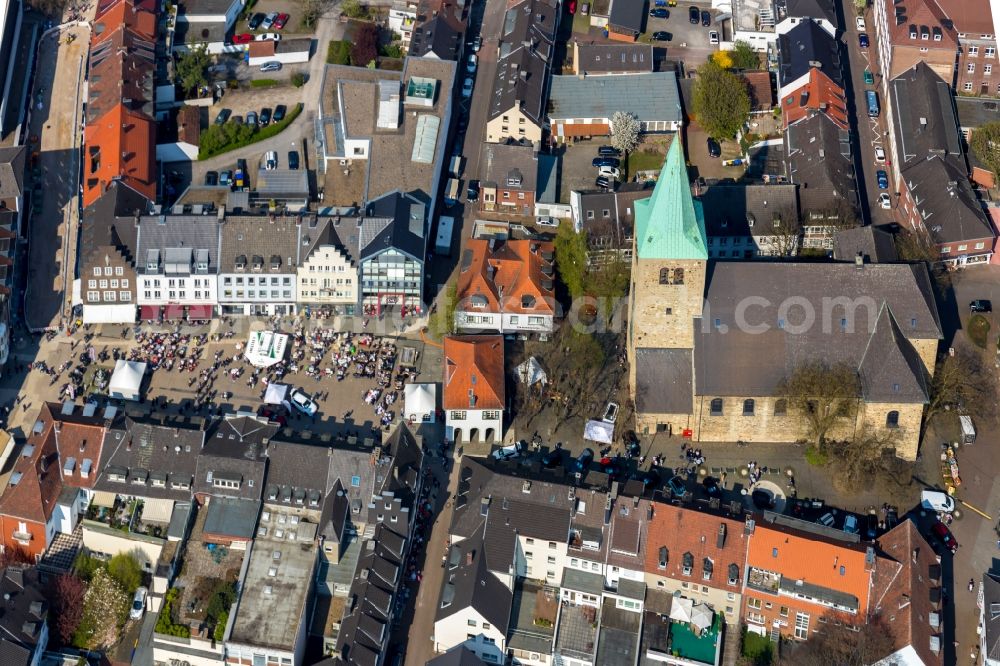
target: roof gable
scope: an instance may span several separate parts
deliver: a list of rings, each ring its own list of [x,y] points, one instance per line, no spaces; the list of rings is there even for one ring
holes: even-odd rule
[[[443,405],[444,409],[504,409],[504,357],[503,340],[501,336],[448,336],[444,340],[445,383]]]

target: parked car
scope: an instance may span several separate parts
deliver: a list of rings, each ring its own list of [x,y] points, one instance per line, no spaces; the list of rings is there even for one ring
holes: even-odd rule
[[[278,12],[269,12],[264,18],[259,27],[264,30],[270,30],[278,16]]]
[[[683,497],[687,492],[686,482],[685,482],[684,478],[679,475],[674,475],[668,482],[668,487],[673,494],[679,497]]]
[[[954,553],[958,550],[958,544],[955,538],[946,525],[940,522],[935,522],[932,526],[931,530],[933,535],[951,552]]]
[[[756,508],[762,511],[768,511],[775,507],[772,495],[764,490],[758,489],[751,492],[751,501]]]
[[[616,181],[621,179],[621,171],[617,167],[605,166],[601,166],[598,170],[599,175],[607,177],[616,180]]]
[[[891,208],[891,200],[888,194],[883,192],[879,195],[878,200],[879,206],[883,209],[887,209],[887,210]]]
[[[272,117],[272,121],[276,123],[282,121],[285,117],[287,110],[286,105],[280,104],[275,107],[274,112]]]
[[[261,108],[259,121],[261,126],[266,126],[270,123],[272,116],[272,111],[269,107]]]
[[[297,151],[292,150],[288,152],[287,158],[288,160],[288,168],[292,170],[299,170],[299,155]]]
[[[233,172],[230,170],[224,170],[219,173],[218,178],[218,184],[222,186],[231,186],[233,182]]]
[[[886,159],[886,155],[885,150],[881,147],[876,147],[874,151],[876,163],[885,163]]]
[[[276,29],[283,29],[290,17],[288,13],[279,13],[274,22],[273,27]]]
[[[860,530],[858,522],[857,516],[852,514],[848,514],[845,518],[843,530],[848,533],[853,534],[858,534]]]
[[[254,36],[249,33],[242,33],[240,34],[235,34],[232,40],[232,43],[238,45],[247,44],[254,41]]]
[[[712,22],[711,14],[707,11],[703,10],[700,13],[700,17],[702,26],[707,27],[711,26]]]
[[[499,448],[491,454],[495,460],[500,461],[517,458],[524,454],[528,449],[527,443],[523,440],[522,440],[510,445]]]
[[[604,176],[598,176],[595,181],[595,186],[599,188],[606,189],[612,189],[612,181],[608,177]]]
[[[218,185],[219,175],[216,171],[208,171],[205,175],[205,186],[214,186]]]
[[[695,6],[691,6],[689,9],[689,23],[696,25],[700,22],[700,12],[699,8]]]
[[[582,473],[587,471],[594,458],[594,451],[590,448],[585,448],[573,462],[572,467],[572,471],[579,473]]]
[[[247,162],[245,158],[241,158],[237,160],[237,171],[241,171],[245,174],[249,172]]]
[[[672,33],[665,31],[656,31],[651,35],[652,40],[657,41],[661,41],[668,42],[672,41]]]
[[[477,68],[478,59],[477,55],[473,53],[468,56],[467,60],[466,69],[469,74],[474,74]]]
[[[719,33],[716,31],[709,31],[709,41],[711,45],[715,45],[719,44]]]
[[[856,16],[856,27],[859,32],[866,32],[866,26],[865,19],[861,16]]]
[[[557,467],[562,462],[563,452],[561,446],[558,445],[544,454],[541,461],[543,466],[547,468]]]
[[[478,200],[479,192],[479,180],[470,180],[467,184],[467,197],[468,201],[473,202]]]
[[[864,71],[864,83],[867,85],[874,85],[874,76],[870,70],[866,69]]]
[[[279,424],[282,428],[287,424],[287,420],[285,416],[276,409],[269,407],[261,407],[258,411],[259,416],[266,418],[270,421]]]
[[[886,171],[882,170],[878,170],[876,173],[878,188],[881,189],[888,189],[889,185],[888,177]]]
[[[859,44],[862,49],[867,49],[869,46],[869,39],[867,33],[859,33]]]
[[[254,36],[254,41],[281,41],[281,35],[277,33],[262,33]]]
[[[879,522],[878,517],[874,514],[868,513],[863,521],[864,527],[864,535],[867,540],[874,540],[878,535],[878,528]]]
[[[132,605],[130,611],[130,619],[141,619],[145,610],[145,605],[148,592],[147,588],[141,585],[135,592]]]
[[[616,420],[619,410],[619,405],[614,402],[609,402],[606,407],[602,420],[607,423],[614,424]]]
[[[597,151],[598,155],[602,157],[620,157],[622,151],[612,146],[600,146]]]
[[[472,48],[474,52],[478,52],[482,45],[482,37],[478,34],[473,41]]]
[[[246,114],[246,124],[250,126],[257,126],[258,122],[258,117],[256,111],[251,111]]]
[[[277,169],[278,161],[277,155],[276,151],[267,151],[264,156],[264,162],[265,170],[273,170]]]
[[[665,19],[669,18],[669,13],[667,9],[661,8],[654,8],[649,10],[649,16],[656,18]]]
[[[702,484],[706,493],[711,497],[720,497],[722,491],[717,478],[709,476],[707,476],[703,479]]]
[[[299,388],[295,388],[290,395],[290,402],[293,407],[302,413],[308,416],[314,416],[317,412],[317,406],[313,398]]]
[[[970,305],[970,310],[974,313],[992,313],[992,308],[991,301],[987,299],[979,299],[971,301]]]
[[[472,77],[468,77],[464,80],[461,93],[463,98],[471,98],[473,90],[474,82]]]
[[[620,167],[620,159],[613,157],[597,157],[592,160],[592,165],[594,168],[605,167]]]
[[[265,20],[265,14],[258,12],[253,14],[248,20],[248,26],[250,30],[257,30]]]
[[[834,516],[832,512],[828,512],[821,516],[816,522],[826,527],[833,527],[835,520]]]
[[[713,158],[717,158],[721,156],[721,146],[714,138],[708,137],[706,142],[709,156]]]
[[[263,73],[280,71],[282,68],[282,63],[278,61],[269,61],[260,65],[259,71]]]
[[[224,108],[219,111],[214,121],[215,125],[222,125],[231,117],[232,112],[229,108]]]
[[[954,511],[955,507],[955,502],[954,498],[945,492],[932,490],[923,490],[921,493],[921,506],[925,509],[937,512],[950,513]]]

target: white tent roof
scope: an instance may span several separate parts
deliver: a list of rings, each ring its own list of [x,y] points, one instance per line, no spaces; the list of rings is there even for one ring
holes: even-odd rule
[[[146,370],[147,364],[143,362],[131,361],[120,359],[117,362],[109,384],[109,392],[123,394],[127,395],[139,393],[143,378]]]
[[[607,444],[613,444],[614,425],[610,423],[600,420],[589,420],[585,425],[584,439],[591,441]]]
[[[249,334],[245,352],[245,356],[252,365],[259,368],[269,367],[282,361],[284,357],[288,339],[288,335],[271,331],[254,331]]]
[[[265,394],[264,401],[265,404],[277,405],[281,405],[285,399],[289,386],[286,384],[272,382],[268,384]]]
[[[436,408],[436,386],[431,383],[413,383],[404,386],[404,406],[406,414],[414,414],[433,413]]]
[[[714,612],[706,605],[702,603],[697,603],[690,599],[675,596],[672,601],[669,619],[691,624],[700,630],[705,630],[712,626],[714,616]]]
[[[543,384],[547,384],[547,375],[538,360],[534,357],[530,357],[525,361],[517,366],[516,371],[522,383],[527,383],[529,386],[539,382]]]

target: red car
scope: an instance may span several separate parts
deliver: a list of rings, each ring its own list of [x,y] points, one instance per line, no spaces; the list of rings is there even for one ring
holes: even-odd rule
[[[276,18],[272,26],[276,29],[284,29],[285,25],[289,18],[289,14],[285,13],[280,13]]]
[[[254,36],[249,33],[243,33],[234,35],[232,41],[233,44],[247,44],[254,41]]]
[[[570,14],[573,15],[576,13],[576,2],[575,0],[571,0],[568,4],[568,9]]]
[[[935,522],[932,526],[932,532],[935,536],[950,552],[955,553],[958,549],[958,543],[946,525],[940,522]]]

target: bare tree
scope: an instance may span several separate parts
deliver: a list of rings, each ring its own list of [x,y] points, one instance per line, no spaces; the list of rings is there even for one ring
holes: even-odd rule
[[[821,451],[825,451],[825,437],[839,422],[853,418],[857,412],[860,389],[858,375],[854,369],[845,364],[829,365],[821,361],[802,364],[782,383],[781,392],[804,417],[809,435]]]
[[[842,492],[848,493],[855,492],[870,486],[881,472],[889,470],[888,461],[896,457],[893,455],[898,439],[897,431],[888,430],[878,431],[872,428],[866,428],[850,441],[828,443],[826,449],[833,471],[834,485]]]
[[[996,413],[998,383],[994,369],[982,361],[978,354],[961,347],[956,350],[955,355],[945,355],[940,359],[935,374],[930,380],[929,391],[930,395],[924,418],[928,421],[943,412],[952,409],[968,413],[975,413],[977,418],[992,419]]]
[[[818,624],[819,631],[811,634],[808,641],[795,644],[780,659],[779,666],[866,666],[877,662],[893,652],[894,640],[893,635],[879,615],[859,624],[855,624],[859,618],[832,613],[828,613],[824,623]]]
[[[772,218],[769,222],[771,226],[765,232],[771,239],[771,254],[775,256],[784,257],[794,256],[800,247],[803,229],[795,209],[790,205],[774,211]]]

